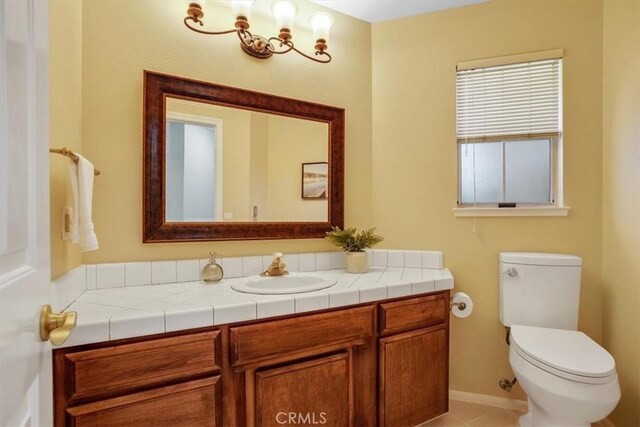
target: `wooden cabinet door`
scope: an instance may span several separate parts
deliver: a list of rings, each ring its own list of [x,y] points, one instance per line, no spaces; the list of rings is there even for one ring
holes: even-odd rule
[[[442,325],[387,337],[380,340],[380,383],[379,410],[380,424],[393,427],[414,426],[448,411],[448,341],[446,325]]]
[[[183,426],[187,427],[221,426],[220,387],[220,377],[216,376],[146,391],[69,408],[67,410],[67,425],[75,427],[164,427],[174,427]]]
[[[352,384],[350,380],[349,352],[320,358],[309,361],[289,364],[281,367],[255,372],[255,422],[257,426],[307,425],[342,426],[351,425],[353,399]]]

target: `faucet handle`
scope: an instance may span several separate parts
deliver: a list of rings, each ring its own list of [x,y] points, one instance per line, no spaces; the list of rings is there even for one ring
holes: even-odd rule
[[[259,275],[263,277],[288,275],[289,274],[287,270],[286,266],[283,261],[283,253],[279,252],[274,252],[273,255],[274,257],[271,264],[267,270]]]

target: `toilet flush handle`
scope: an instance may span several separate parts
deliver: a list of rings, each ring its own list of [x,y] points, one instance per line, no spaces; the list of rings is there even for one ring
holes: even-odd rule
[[[507,275],[510,277],[517,277],[518,275],[518,270],[514,267],[510,267],[505,271],[507,272],[500,272],[499,275]]]

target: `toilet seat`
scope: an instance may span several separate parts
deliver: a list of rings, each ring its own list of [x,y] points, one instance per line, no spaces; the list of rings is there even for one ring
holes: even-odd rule
[[[612,381],[616,375],[614,359],[608,352],[582,332],[569,330],[513,325],[510,334],[511,346],[516,353],[528,362],[545,371],[568,380],[584,383],[595,384],[603,384]]]

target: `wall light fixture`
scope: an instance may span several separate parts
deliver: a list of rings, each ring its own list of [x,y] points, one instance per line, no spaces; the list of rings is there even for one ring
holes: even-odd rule
[[[279,36],[267,38],[250,32],[249,17],[254,0],[232,0],[230,1],[236,17],[235,29],[217,32],[213,31],[205,31],[197,27],[196,24],[202,27],[204,13],[199,3],[190,3],[184,22],[187,28],[198,33],[209,35],[219,35],[236,33],[241,43],[241,47],[244,52],[256,58],[263,59],[269,58],[275,54],[283,54],[293,51],[307,58],[320,63],[329,63],[332,58],[330,54],[326,52],[329,33],[334,18],[329,14],[324,12],[318,12],[312,16],[310,22],[315,40],[315,56],[308,55],[297,49],[292,41],[292,35],[291,31],[297,11],[296,5],[288,1],[277,1],[273,3],[272,9],[279,31]]]

